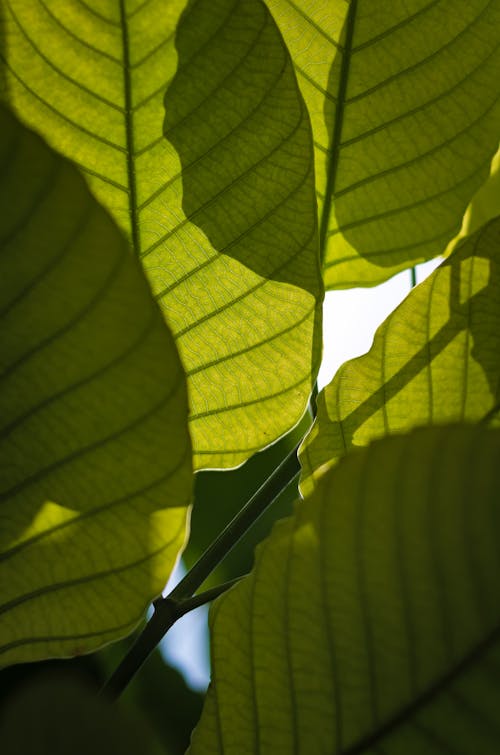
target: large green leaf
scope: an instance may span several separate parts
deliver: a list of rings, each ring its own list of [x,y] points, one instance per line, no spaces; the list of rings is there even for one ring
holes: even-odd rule
[[[387,0],[375,3],[370,0],[336,0],[328,4],[314,0],[266,0],[283,34],[294,61],[300,86],[311,116],[316,152],[317,188],[321,219],[320,241],[325,262],[326,285],[330,288],[377,284],[402,269],[441,253],[459,228],[467,203],[488,174],[489,163],[498,143],[500,124],[498,81],[500,77],[500,0]]]
[[[372,349],[366,355],[348,362],[341,367],[332,382],[319,394],[317,419],[301,451],[303,491],[310,490],[311,477],[323,464],[341,456],[352,447],[365,445],[376,437],[405,430],[420,425],[464,420],[477,421],[487,414],[500,399],[500,218],[496,218],[458,246],[454,253],[391,314],[376,333]]]
[[[321,280],[318,257],[312,143],[309,122],[286,48],[265,5],[253,0],[219,0],[215,2],[100,0],[82,3],[77,0],[5,0],[5,95],[20,117],[42,133],[52,145],[81,166],[94,193],[123,228],[144,265],[158,301],[175,336],[188,377],[195,464],[199,467],[235,465],[288,430],[303,414],[320,355],[319,330],[313,328],[320,316]]]
[[[313,496],[298,505],[294,516],[278,524],[270,537],[259,549],[254,572],[215,604],[211,614],[213,677],[201,721],[194,734],[191,753],[238,755],[293,753],[304,755],[382,753],[389,755],[414,755],[446,753],[497,755],[500,735],[498,669],[500,661],[500,597],[498,586],[500,539],[500,431],[477,428],[450,427],[421,429],[408,436],[386,438],[349,456],[327,473]]]
[[[130,631],[141,618],[148,602],[162,590],[184,539],[187,506],[191,496],[192,477],[185,380],[173,340],[150,293],[139,265],[114,223],[92,197],[77,170],[16,121],[2,108],[0,114],[0,323],[2,348],[0,358],[0,664],[89,651]]]

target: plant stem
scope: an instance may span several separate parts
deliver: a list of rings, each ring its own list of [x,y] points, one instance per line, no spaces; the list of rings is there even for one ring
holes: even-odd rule
[[[191,597],[210,574],[273,501],[277,498],[287,485],[297,478],[300,470],[296,447],[289,454],[212,543],[190,570],[166,598],[179,601]]]
[[[296,447],[289,454],[213,542],[169,595],[154,602],[154,614],[121,662],[104,686],[101,693],[113,700],[117,699],[139,669],[174,623],[187,612],[214,599],[235,584],[239,580],[233,580],[194,596],[194,594],[204,581],[266,509],[290,483],[297,479],[300,469]]]
[[[417,285],[416,272],[416,267],[412,267],[410,270],[411,288],[413,288]]]
[[[101,690],[101,694],[113,701],[117,699],[124,690],[139,669],[159,643],[164,635],[180,616],[178,606],[172,601],[163,600],[160,604],[156,605],[154,613],[127,653]]]

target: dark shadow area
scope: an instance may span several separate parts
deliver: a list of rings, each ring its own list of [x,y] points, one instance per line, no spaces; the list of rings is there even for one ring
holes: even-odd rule
[[[311,136],[306,111],[296,83],[291,63],[271,15],[263,3],[243,3],[227,0],[214,4],[190,1],[177,28],[178,70],[165,96],[164,134],[177,151],[182,165],[183,209],[188,221],[201,229],[217,252],[234,258],[263,278],[289,283],[307,290],[317,297],[322,288],[317,253],[317,237]]]
[[[496,218],[479,231],[476,235],[462,243],[440,269],[450,269],[450,292],[449,303],[452,316],[428,342],[392,377],[342,420],[334,421],[327,419],[330,413],[324,391],[318,396],[318,412],[325,424],[323,430],[328,436],[329,451],[334,457],[352,449],[354,435],[369,419],[402,390],[446,348],[464,328],[456,326],[464,317],[468,323],[472,342],[471,356],[481,367],[496,401],[500,400],[500,304],[496,313],[492,314],[492,303],[497,302],[500,289],[500,218]],[[489,266],[489,277],[487,285],[469,298],[460,295],[463,262],[474,259],[486,260]],[[457,370],[461,370],[461,365],[457,363]],[[462,285],[462,293],[466,287]]]
[[[141,671],[127,688],[117,705],[123,713],[139,719],[154,733],[156,739],[170,755],[183,755],[188,746],[191,733],[201,714],[203,695],[190,690],[179,673],[163,661],[159,650],[155,650]],[[131,638],[110,645],[97,653],[70,659],[57,659],[11,666],[0,671],[0,729],[4,721],[9,702],[16,696],[28,692],[40,681],[52,679],[80,683],[93,690],[96,695],[110,673],[118,664],[130,644]]]

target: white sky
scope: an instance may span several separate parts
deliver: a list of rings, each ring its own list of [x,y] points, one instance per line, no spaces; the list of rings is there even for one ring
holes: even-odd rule
[[[199,691],[206,691],[210,678],[210,669],[207,632],[208,606],[205,605],[188,613],[176,622],[161,642],[160,649],[165,659],[182,673],[188,685],[193,689]],[[168,594],[184,575],[186,570],[182,562],[179,562],[174,570],[163,592],[164,595]]]
[[[411,289],[411,271],[403,271],[382,284],[373,288],[358,288],[327,292],[323,310],[323,331],[324,351],[322,364],[318,376],[318,386],[320,390],[331,381],[338,368],[346,361],[366,353],[370,349],[376,329],[407,295]],[[417,266],[416,270],[417,284],[425,279],[440,264],[441,258]]]
[[[405,271],[374,288],[360,288],[329,292],[325,296],[323,333],[324,339],[324,355],[318,378],[319,390],[331,381],[337,369],[347,360],[362,355],[370,349],[376,329],[407,295],[411,289],[410,271]],[[165,659],[183,674],[189,686],[197,690],[205,690],[209,681],[209,665],[207,639],[207,624],[208,606],[203,606],[180,619],[167,634],[160,646]],[[417,266],[417,284],[425,279],[442,260],[438,259]],[[186,572],[181,563],[173,574],[165,590],[170,590]]]

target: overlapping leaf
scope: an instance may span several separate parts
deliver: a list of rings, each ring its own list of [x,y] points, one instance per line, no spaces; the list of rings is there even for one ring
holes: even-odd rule
[[[294,61],[300,86],[311,116],[315,142],[317,187],[321,218],[320,241],[325,262],[326,286],[332,288],[378,283],[402,269],[441,253],[459,228],[469,199],[487,176],[489,163],[498,143],[500,124],[498,81],[500,77],[500,2],[493,0],[416,0],[373,3],[369,0],[336,1],[327,4],[313,0],[266,0],[283,34]]]
[[[213,676],[201,721],[193,736],[191,753],[238,755],[293,753],[303,755],[385,753],[389,755],[420,755],[424,753],[475,753],[494,755],[498,752],[500,691],[497,672],[500,659],[500,600],[498,582],[500,542],[500,431],[459,427],[420,429],[407,436],[386,438],[349,456],[326,475],[312,497],[298,505],[294,516],[279,523],[259,550],[253,573],[214,605],[211,615]]]
[[[301,451],[303,471],[303,490],[309,490],[313,476],[324,463],[338,458],[351,448],[366,444],[378,436],[407,430],[417,425],[434,424],[452,421],[478,421],[494,407],[500,398],[500,218],[496,218],[458,246],[454,253],[391,314],[376,333],[372,349],[364,356],[346,363],[340,368],[333,380],[319,395],[317,419]]]
[[[321,282],[318,260],[312,146],[309,123],[287,51],[265,5],[251,0],[218,0],[212,3],[123,0],[54,2],[50,0],[7,0],[4,4],[5,96],[21,117],[82,168],[93,191],[127,233],[148,274],[157,299],[174,334],[187,373],[191,408],[190,420],[197,467],[232,466],[289,429],[303,413],[321,350],[313,328],[318,317]]]
[[[187,508],[191,495],[191,448],[187,428],[187,401],[184,375],[176,349],[137,262],[116,226],[92,197],[77,170],[16,121],[3,107],[0,111],[0,412],[0,664],[86,652],[130,632],[141,618],[148,602],[161,592],[183,542]]]

